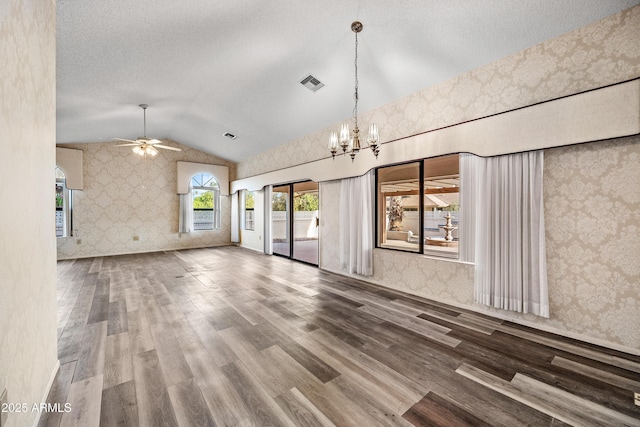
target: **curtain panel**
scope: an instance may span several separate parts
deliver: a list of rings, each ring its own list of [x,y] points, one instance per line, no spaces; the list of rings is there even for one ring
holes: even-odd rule
[[[190,192],[188,193],[179,195],[180,202],[179,223],[179,233],[190,233],[193,228],[193,218],[192,211],[193,207],[192,196]]]
[[[232,194],[231,197],[231,243],[240,243],[240,226],[239,222],[240,217],[239,206],[240,191]]]
[[[477,171],[479,162],[482,160],[480,157],[466,153],[460,153],[460,202],[459,241],[459,257],[460,261],[475,263],[476,222],[477,212],[476,214],[478,187]]]
[[[263,196],[264,218],[263,222],[264,226],[264,254],[270,255],[273,253],[272,248],[271,230],[272,222],[272,186],[265,186]]]
[[[373,198],[374,185],[373,170],[366,174],[360,177],[343,179],[341,185],[339,216],[342,220],[340,224],[340,264],[343,271],[370,277],[373,273],[374,223],[373,208]]]
[[[543,198],[543,151],[535,151],[488,158],[477,158],[475,206],[476,218],[475,247],[475,300],[479,303],[503,309],[549,317]]]

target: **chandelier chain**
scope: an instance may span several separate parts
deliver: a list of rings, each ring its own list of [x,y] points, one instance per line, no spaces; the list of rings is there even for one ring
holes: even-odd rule
[[[362,31],[363,25],[358,20],[351,23],[351,29],[355,34],[354,76],[355,81],[353,114],[354,128],[350,131],[348,122],[341,125],[340,132],[331,132],[329,143],[329,149],[334,159],[340,146],[344,155],[349,151],[349,155],[353,161],[362,147],[360,130],[358,126],[359,81],[358,78],[358,33]],[[377,159],[379,151],[379,135],[378,128],[374,122],[369,125],[369,132],[366,138],[366,141]]]
[[[355,104],[353,112],[355,123],[355,128],[358,129],[358,105],[359,95],[358,91],[359,87],[358,82],[358,32],[355,32],[355,58],[354,62],[355,78],[355,91],[354,96],[355,100]]]

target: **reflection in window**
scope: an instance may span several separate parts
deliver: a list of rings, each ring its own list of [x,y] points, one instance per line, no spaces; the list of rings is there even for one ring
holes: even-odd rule
[[[220,228],[220,197],[219,184],[212,175],[206,174],[196,174],[191,181],[191,190],[193,205],[193,231],[204,230],[212,230]]]

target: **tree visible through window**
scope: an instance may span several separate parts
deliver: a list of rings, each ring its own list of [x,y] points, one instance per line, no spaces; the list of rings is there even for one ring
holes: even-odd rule
[[[254,192],[245,190],[244,195],[244,203],[245,201],[244,210],[244,229],[251,231],[255,230],[254,210],[255,206],[255,199]]]
[[[212,230],[220,228],[220,197],[219,184],[212,175],[206,174],[196,174],[191,181],[191,191],[193,199],[193,230]]]

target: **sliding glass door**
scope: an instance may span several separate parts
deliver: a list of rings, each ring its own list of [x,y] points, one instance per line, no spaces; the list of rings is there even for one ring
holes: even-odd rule
[[[290,185],[282,185],[284,186],[273,187],[272,194],[272,211],[271,232],[273,249],[273,253],[287,257],[291,257],[291,243],[290,236],[291,232],[290,219],[290,196],[291,190]]]
[[[314,182],[309,181],[299,183],[289,184],[273,187],[272,194],[272,214],[271,229],[273,253],[279,255],[318,266],[319,197],[318,184]]]
[[[293,184],[293,258],[305,262],[316,265],[318,264],[318,241],[319,219],[319,198],[318,183],[312,181]]]

